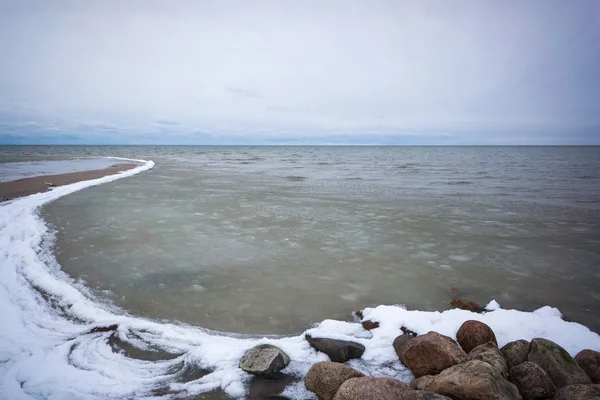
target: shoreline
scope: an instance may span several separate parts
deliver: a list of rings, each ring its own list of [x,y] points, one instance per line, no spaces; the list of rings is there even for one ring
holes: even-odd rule
[[[82,181],[97,179],[107,176],[112,175],[135,168],[139,164],[129,163],[115,164],[107,168],[101,169],[51,175],[43,175],[4,182],[0,182],[0,202],[3,202],[38,193],[45,192],[50,188],[66,185]]]

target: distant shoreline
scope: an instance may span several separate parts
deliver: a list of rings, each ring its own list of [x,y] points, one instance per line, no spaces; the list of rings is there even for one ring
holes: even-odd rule
[[[0,202],[6,201],[46,191],[52,187],[61,186],[83,181],[96,179],[115,174],[137,167],[137,164],[129,163],[116,164],[104,169],[92,170],[61,174],[38,176],[5,182],[0,182]]]

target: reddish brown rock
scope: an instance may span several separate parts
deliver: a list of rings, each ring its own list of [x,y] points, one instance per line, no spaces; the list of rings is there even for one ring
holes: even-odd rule
[[[497,341],[494,333],[490,327],[484,323],[474,320],[468,320],[462,324],[457,333],[457,340],[465,352],[468,353],[473,349],[478,346],[492,341],[497,347]]]
[[[505,379],[490,364],[477,360],[471,360],[449,368],[445,370],[435,377],[425,389],[454,399],[465,400],[521,400],[522,398],[516,386]]]
[[[341,385],[333,400],[397,400],[401,398],[402,394],[408,390],[408,386],[404,383],[398,380],[390,378],[360,377],[362,378],[354,378],[347,380]]]
[[[436,393],[417,390],[407,390],[400,395],[396,400],[453,400],[448,397]]]
[[[575,356],[575,360],[588,376],[594,384],[600,384],[600,352],[589,349],[585,349],[580,352]]]
[[[362,377],[365,375],[341,363],[329,362],[320,362],[313,365],[308,372],[304,379],[305,385],[307,389],[315,393],[320,400],[332,400],[340,387],[344,382],[352,378]]]
[[[556,387],[546,372],[536,364],[528,361],[526,361],[511,369],[509,377],[509,381],[513,383],[517,387],[523,398],[523,400],[549,400],[553,398],[556,393],[557,389]]]
[[[375,321],[368,320],[362,322],[362,325],[365,330],[369,330],[375,329],[379,327],[379,322]]]
[[[402,356],[403,362],[412,372],[416,378],[426,375],[434,375],[439,373],[447,368],[468,360],[467,356],[454,340],[448,337],[433,331],[410,340],[405,344]]]
[[[455,298],[450,301],[450,305],[455,308],[461,309],[469,311],[478,313],[482,311],[483,308],[478,305],[475,303],[465,299],[461,298]]]
[[[406,345],[409,341],[415,338],[414,336],[405,334],[399,336],[394,340],[393,345],[395,351],[398,357],[402,363],[404,363],[403,358],[403,352]]]

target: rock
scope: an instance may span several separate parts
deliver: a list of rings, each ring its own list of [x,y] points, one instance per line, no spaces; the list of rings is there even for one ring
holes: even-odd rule
[[[465,352],[468,353],[474,348],[485,343],[492,342],[497,345],[497,341],[494,333],[489,326],[479,321],[469,320],[463,323],[456,334],[457,340]]]
[[[504,356],[506,361],[509,368],[510,369],[526,361],[527,361],[527,357],[530,343],[525,340],[518,340],[516,341],[510,342],[503,346],[500,350]]]
[[[379,327],[379,323],[380,322],[367,320],[362,322],[362,325],[365,330],[369,330],[375,329]]]
[[[498,371],[489,364],[485,362],[477,360],[471,360],[460,364],[456,365],[443,371],[438,375],[434,377],[433,381],[427,386],[427,390],[450,397],[454,399],[467,400],[518,400],[522,399],[515,385],[503,378]]]
[[[518,389],[524,400],[548,400],[553,398],[557,391],[556,387],[549,376],[541,367],[534,363],[529,361],[525,361],[510,370],[509,379]]]
[[[566,386],[558,390],[553,400],[600,400],[600,392],[591,387],[587,385],[578,384]]]
[[[600,392],[600,384],[588,384],[587,386],[592,388]]]
[[[307,389],[315,393],[320,400],[332,400],[339,388],[346,380],[365,376],[360,372],[340,363],[330,362],[319,362],[312,366],[305,377],[304,382]]]
[[[401,397],[402,393],[408,390],[408,386],[404,383],[398,380],[390,378],[360,377],[362,378],[353,378],[346,381],[341,385],[333,400],[397,400]]]
[[[417,333],[403,326],[400,327],[400,328],[403,333],[403,334],[408,335],[417,336]]]
[[[588,376],[594,384],[600,384],[600,352],[589,349],[585,349],[580,352],[575,356],[575,360]]]
[[[413,379],[409,385],[409,388],[415,390],[426,390],[427,386],[433,381],[434,377],[433,375],[426,375],[421,377]]]
[[[528,360],[537,364],[547,373],[558,388],[578,384],[584,384],[591,383],[591,380],[564,348],[549,340],[540,338],[536,338],[531,341],[528,354]]]
[[[313,338],[307,334],[305,338],[313,348],[328,355],[331,361],[336,362],[343,363],[351,359],[359,358],[363,355],[365,348],[362,344],[354,342],[348,341],[325,338]]]
[[[426,375],[435,375],[447,368],[468,360],[467,356],[454,340],[448,337],[432,331],[424,335],[418,336],[410,340],[404,345],[404,349],[402,355],[403,362],[412,372],[416,378]]]
[[[277,347],[269,344],[264,344],[252,348],[247,351],[242,358],[239,365],[241,369],[249,373],[266,377],[274,377],[289,364],[290,360],[287,354]]]
[[[455,298],[450,301],[450,305],[455,308],[461,309],[478,313],[482,311],[483,308],[478,305],[477,304],[465,299],[461,298]]]
[[[410,340],[414,339],[414,336],[405,334],[399,336],[394,340],[393,345],[395,351],[398,357],[402,363],[404,363],[402,354],[406,345]]]
[[[87,333],[91,334],[93,333],[104,332],[115,331],[118,329],[118,325],[117,324],[113,324],[113,325],[101,327],[96,327],[92,329]]]
[[[397,400],[452,400],[445,396],[436,393],[423,391],[419,390],[408,390],[402,393],[401,393]]]
[[[496,345],[492,342],[488,342],[488,343],[480,345],[474,348],[468,355],[471,360],[475,359],[486,362],[496,369],[504,377],[508,377],[508,367],[506,362],[502,354]]]
[[[256,376],[250,381],[247,399],[250,400],[256,400],[281,398],[280,394],[282,393],[287,385],[294,381],[294,378],[288,375],[280,374],[280,376],[275,379],[270,379],[260,376]]]

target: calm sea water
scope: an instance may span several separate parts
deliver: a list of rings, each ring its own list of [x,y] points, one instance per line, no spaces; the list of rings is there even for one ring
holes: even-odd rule
[[[566,317],[600,331],[600,147],[255,147],[83,146],[29,147],[0,147],[0,162],[106,156],[152,159],[157,167],[140,175],[74,193],[46,206],[42,215],[56,231],[55,253],[65,272],[87,284],[102,301],[109,302],[134,315],[183,322],[221,331],[248,333],[298,333],[311,324],[327,318],[347,318],[351,311],[374,305],[402,303],[413,309],[444,310],[455,292],[483,304],[495,298],[504,308],[531,310],[548,304],[559,308]]]

